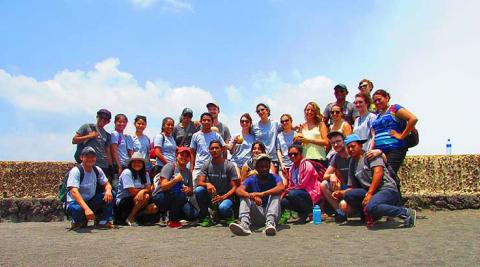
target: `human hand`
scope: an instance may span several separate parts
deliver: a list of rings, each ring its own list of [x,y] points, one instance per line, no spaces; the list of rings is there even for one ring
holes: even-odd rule
[[[330,177],[330,188],[332,192],[336,191],[340,189],[340,182],[338,178],[335,174],[332,174]]]
[[[366,207],[370,200],[371,200],[372,194],[368,193],[365,195],[364,201],[363,199],[362,203],[362,207]]]
[[[95,139],[99,137],[100,136],[98,132],[96,131],[91,131],[88,135],[90,139]]]
[[[222,202],[224,199],[225,201],[225,199],[224,195],[215,195],[217,196],[213,197],[212,202],[214,204],[218,204]]]
[[[181,191],[187,195],[187,196],[191,196],[193,193],[193,192],[192,188],[191,188],[187,186],[183,185]]]
[[[332,194],[332,197],[337,200],[343,198],[344,198],[345,193],[344,190],[336,190],[338,191],[334,191]]]
[[[253,200],[254,200],[254,201],[257,206],[261,206],[262,204],[262,198],[258,196],[255,196]]]
[[[178,183],[183,183],[184,181],[183,177],[179,172],[174,178],[174,180]]]
[[[382,151],[379,149],[373,149],[365,153],[366,158],[369,160],[371,160],[376,157],[382,154]]]
[[[88,209],[84,210],[85,218],[86,216],[87,221],[91,221],[95,219],[95,215],[91,209],[90,208],[86,208]]]
[[[215,186],[210,183],[206,183],[206,188],[208,193],[213,194],[217,193],[216,192],[216,190]]]
[[[396,132],[398,131],[392,130],[391,129],[390,134],[391,136],[399,140],[403,140],[402,135],[401,137],[401,133]]]
[[[107,203],[111,202],[113,200],[113,196],[111,190],[106,190],[104,196],[103,200]]]

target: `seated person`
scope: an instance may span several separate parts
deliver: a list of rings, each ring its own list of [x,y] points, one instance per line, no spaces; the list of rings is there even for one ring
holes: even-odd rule
[[[292,210],[298,212],[299,216],[298,224],[305,224],[308,216],[312,211],[313,205],[319,201],[321,197],[321,192],[319,182],[319,175],[312,164],[307,160],[303,158],[303,147],[298,144],[292,144],[288,150],[288,155],[293,163],[289,171],[289,180],[285,197],[282,199],[281,204],[283,210]]]
[[[127,162],[127,167],[122,172],[119,178],[118,193],[116,202],[115,219],[115,224],[132,225],[137,222],[142,223],[150,222],[158,211],[157,206],[151,202],[151,185],[149,176],[146,170],[146,158],[139,152],[135,152]]]
[[[416,222],[416,211],[412,209],[398,206],[399,200],[399,194],[394,177],[394,173],[391,169],[386,167],[384,160],[380,157],[376,157],[371,160],[367,160],[362,149],[362,144],[367,140],[361,140],[356,134],[352,134],[345,139],[345,143],[347,147],[351,160],[349,167],[348,189],[335,191],[332,196],[337,199],[344,198],[346,205],[341,205],[342,210],[347,213],[352,209],[364,212],[364,215],[368,226],[372,226],[376,220],[378,220],[383,216],[404,218],[404,227],[414,227]]]
[[[211,155],[211,159],[204,164],[198,176],[198,187],[194,190],[197,202],[200,209],[199,218],[201,221],[200,226],[207,227],[213,224],[209,214],[208,209],[210,205],[214,209],[218,209],[219,214],[221,219],[226,219],[228,224],[233,221],[233,203],[232,198],[234,195],[239,181],[236,170],[235,165],[222,157],[224,148],[221,142],[217,140],[212,140],[209,145],[209,151]]]
[[[245,163],[242,167],[240,171],[240,178],[242,183],[247,177],[254,175],[258,174],[257,173],[254,167],[254,161],[257,156],[263,153],[266,153],[266,148],[264,144],[260,141],[256,141],[252,144],[250,152],[251,156]],[[273,169],[274,167],[272,163],[271,167],[271,171],[273,174]]]
[[[67,200],[67,215],[72,219],[71,224],[72,229],[76,229],[82,227],[86,227],[89,220],[95,220],[96,214],[100,215],[100,221],[95,223],[97,227],[106,228],[113,228],[112,220],[113,204],[113,198],[111,185],[100,167],[95,166],[96,158],[96,152],[92,147],[88,146],[81,151],[80,158],[82,163],[75,167],[73,167],[69,173],[66,185],[68,189]],[[98,186],[103,186],[103,190],[96,190]]]
[[[237,235],[251,235],[250,224],[261,226],[265,225],[264,231],[266,235],[276,235],[276,221],[278,220],[280,212],[280,198],[284,188],[283,182],[280,176],[269,173],[272,160],[268,154],[259,154],[255,160],[255,168],[258,174],[247,178],[238,188],[236,192],[241,199],[240,205],[239,216],[240,223],[231,223],[229,227],[232,232]]]
[[[322,193],[326,200],[336,212],[335,221],[340,223],[346,221],[346,215],[339,207],[340,200],[332,198],[332,192],[339,190],[347,190],[349,162],[350,158],[348,154],[347,149],[344,143],[344,136],[341,132],[329,132],[328,136],[331,146],[335,152],[331,158],[329,166],[324,174],[323,181],[320,186]]]
[[[191,158],[191,153],[189,147],[177,147],[175,152],[176,156],[176,162],[172,163],[167,163],[162,169],[160,173],[155,176],[154,181],[154,190],[152,200],[162,212],[168,210],[169,219],[167,226],[174,228],[178,228],[182,227],[180,220],[181,218],[191,221],[195,220],[197,216],[197,212],[188,199],[193,195],[193,181],[192,176],[187,166]]]

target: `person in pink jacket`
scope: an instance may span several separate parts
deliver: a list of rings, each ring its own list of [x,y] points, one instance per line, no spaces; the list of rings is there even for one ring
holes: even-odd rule
[[[319,175],[310,161],[303,158],[302,154],[303,150],[302,145],[294,144],[289,147],[288,155],[293,163],[289,171],[288,184],[283,198],[281,202],[282,210],[292,210],[297,212],[299,216],[298,224],[305,224],[309,215],[312,211],[313,205],[319,201],[321,197],[321,191],[319,181]]]

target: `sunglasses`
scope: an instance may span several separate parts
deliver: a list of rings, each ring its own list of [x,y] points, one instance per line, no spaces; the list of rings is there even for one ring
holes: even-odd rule
[[[300,154],[296,152],[290,152],[292,153],[288,153],[289,158],[290,157],[294,157]]]
[[[240,123],[250,123],[250,121],[248,120],[240,120]]]
[[[366,102],[363,101],[355,101],[354,104],[362,104]]]
[[[259,109],[255,112],[258,113],[259,113],[266,110],[265,108],[260,108],[262,109]]]
[[[364,88],[365,88],[369,85],[367,84],[361,84],[363,85],[359,85],[358,89],[359,87],[359,89]]]
[[[341,114],[341,111],[332,111],[329,113],[334,114]]]
[[[289,122],[289,119],[285,120],[281,120],[280,122],[283,123],[281,124]]]

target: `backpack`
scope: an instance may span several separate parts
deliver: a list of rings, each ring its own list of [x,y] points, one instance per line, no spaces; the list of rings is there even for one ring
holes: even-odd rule
[[[91,140],[87,140],[77,144],[76,150],[74,154],[74,158],[77,163],[80,164],[81,162],[80,155],[82,151],[87,145],[87,143]],[[94,124],[88,124],[89,129],[90,127],[90,132],[96,130],[96,125]]]
[[[315,160],[306,159],[314,168],[318,174],[320,180],[323,180],[323,177],[326,170],[325,166],[320,162]]]
[[[150,159],[154,159],[156,158],[155,151],[155,147],[154,142],[150,142],[150,148],[149,155]],[[163,147],[165,143],[165,139],[166,139],[165,135],[161,134],[163,138],[162,141],[161,147],[163,148]]]
[[[64,211],[66,215],[67,202],[67,196],[68,192],[67,181],[69,176],[70,170],[65,173],[65,174],[62,180],[58,186],[58,191],[57,196],[58,200],[63,204]],[[83,167],[79,164],[80,165],[74,166],[79,169],[80,175],[80,184],[82,183],[85,175],[85,171]],[[96,166],[92,166],[95,174],[95,176],[97,180],[99,176],[99,172]],[[98,183],[97,185],[97,192],[98,190]]]
[[[407,148],[411,148],[416,146],[419,142],[419,134],[417,129],[415,127],[407,136],[404,140]],[[403,129],[405,129],[407,122],[397,116],[396,115],[397,111],[398,111],[395,107],[395,105],[391,105],[389,109],[389,111],[394,118],[398,118],[401,124]]]

